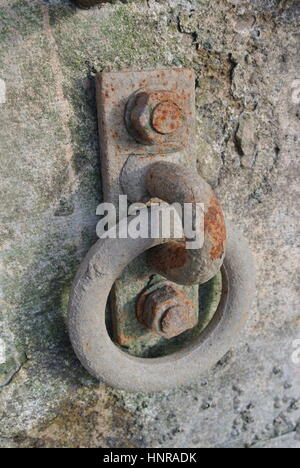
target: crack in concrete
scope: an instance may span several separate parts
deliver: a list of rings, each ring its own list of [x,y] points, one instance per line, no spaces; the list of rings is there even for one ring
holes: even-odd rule
[[[10,374],[8,378],[3,382],[5,383],[0,384],[0,388],[3,388],[9,385],[12,381],[16,375],[17,374],[18,374],[22,367],[22,366],[20,363],[14,372],[15,373]]]
[[[0,388],[3,388],[9,385],[15,377],[20,371],[24,365],[24,364],[28,362],[29,359],[28,358],[24,352],[24,359],[23,361],[18,363],[18,365],[14,371],[14,372],[10,374],[4,382],[0,384]]]
[[[257,440],[257,441],[246,447],[251,448],[252,448],[256,446],[258,444],[264,443],[276,440],[280,440],[283,437],[290,435],[294,433],[297,434],[297,426],[296,424],[295,428],[289,431],[283,433],[279,435],[275,435],[271,437],[264,439]]]

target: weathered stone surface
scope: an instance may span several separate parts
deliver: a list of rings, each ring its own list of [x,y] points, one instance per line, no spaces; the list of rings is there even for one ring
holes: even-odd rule
[[[300,105],[297,81],[300,77],[299,46],[300,9],[298,0],[179,0],[114,2],[89,11],[78,10],[68,0],[0,0],[0,78],[6,82],[6,100],[0,102],[1,213],[0,246],[1,250],[0,445],[14,447],[97,447],[160,447],[299,446],[300,400],[300,365],[292,361],[293,341],[300,338],[299,293],[299,197]],[[181,67],[193,67],[197,75],[197,138],[199,171],[215,188],[229,218],[242,228],[249,239],[256,259],[258,271],[257,301],[245,334],[237,345],[215,368],[189,387],[154,395],[128,394],[110,389],[90,378],[75,358],[68,339],[64,320],[70,284],[80,261],[95,239],[95,209],[101,198],[94,78],[96,71],[129,68]]]

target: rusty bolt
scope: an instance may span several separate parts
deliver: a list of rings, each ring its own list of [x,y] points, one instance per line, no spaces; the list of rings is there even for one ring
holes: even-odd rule
[[[130,120],[131,127],[134,132],[135,138],[141,143],[149,145],[160,144],[170,141],[171,136],[174,139],[183,125],[184,117],[183,113],[178,104],[179,99],[175,91],[145,91],[137,94],[134,105],[131,111]]]
[[[152,125],[155,130],[159,133],[164,134],[170,134],[175,132],[182,124],[182,113],[180,109],[176,103],[169,101],[164,101],[156,106],[152,114]]]
[[[171,339],[196,326],[197,324],[197,319],[194,306],[190,301],[186,300],[185,295],[174,286],[169,284],[165,284],[150,293],[142,296],[137,308],[137,316],[140,322],[149,329],[159,335],[167,339]]]

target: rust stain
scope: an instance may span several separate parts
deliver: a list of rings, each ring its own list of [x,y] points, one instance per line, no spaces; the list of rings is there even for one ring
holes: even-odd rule
[[[154,129],[158,132],[162,134],[167,134],[172,133],[176,130],[181,126],[183,117],[180,108],[174,103],[168,100],[157,105],[153,112],[152,119],[152,125]]]
[[[207,211],[205,215],[204,226],[205,231],[209,234],[212,240],[213,244],[210,254],[211,259],[215,260],[221,258],[223,254],[225,249],[226,239],[227,238],[226,233],[225,221],[222,209],[218,200],[214,194],[210,200],[209,206]]]
[[[166,271],[176,269],[182,267],[186,264],[187,258],[187,252],[185,244],[180,243],[175,241],[171,241],[164,245],[156,247],[149,252],[150,261],[153,266],[160,271]]]
[[[126,345],[130,340],[130,336],[126,335],[122,329],[118,329],[118,333],[116,334],[115,339],[116,343],[117,343],[121,346],[126,346]]]
[[[146,327],[147,325],[144,320],[144,306],[148,293],[147,289],[145,289],[136,300],[136,316],[139,321]]]

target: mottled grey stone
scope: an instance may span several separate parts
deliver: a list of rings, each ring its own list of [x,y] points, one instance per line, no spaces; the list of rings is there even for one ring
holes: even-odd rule
[[[89,11],[77,10],[69,0],[0,0],[0,78],[6,82],[6,102],[0,104],[1,207],[0,211],[1,289],[0,398],[0,445],[6,447],[207,447],[298,446],[300,383],[299,365],[292,360],[294,339],[300,339],[299,293],[299,175],[300,128],[299,106],[293,85],[300,77],[299,48],[300,9],[298,0],[160,0],[131,0],[125,4],[117,1]],[[257,297],[247,329],[231,352],[214,368],[190,386],[156,394],[130,394],[114,390],[96,382],[82,368],[74,355],[66,332],[65,317],[70,285],[80,261],[95,240],[96,207],[101,199],[101,190],[94,80],[96,71],[129,68],[183,67],[194,67],[197,78],[197,162],[199,170],[215,188],[229,218],[243,230],[251,244],[258,270]],[[241,125],[245,115],[251,116],[251,132]]]

